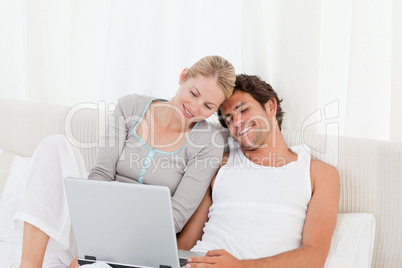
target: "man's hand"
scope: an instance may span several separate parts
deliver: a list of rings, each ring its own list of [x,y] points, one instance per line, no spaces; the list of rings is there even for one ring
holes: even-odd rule
[[[76,268],[81,266],[78,264],[78,258],[76,258],[76,259],[72,261],[70,265],[69,264],[68,268]]]
[[[187,260],[189,262],[188,263],[185,268],[197,268],[212,267],[216,268],[220,267],[237,268],[243,267],[242,262],[223,249],[219,249],[221,250],[212,250],[208,252],[207,252],[206,256],[200,257],[193,257]]]

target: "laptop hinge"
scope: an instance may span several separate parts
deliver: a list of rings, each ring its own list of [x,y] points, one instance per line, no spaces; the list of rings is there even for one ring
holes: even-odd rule
[[[85,255],[85,259],[87,260],[96,261],[96,257],[87,255]]]
[[[96,258],[93,256],[84,255],[86,256],[83,258],[78,258],[78,264],[82,266],[82,265],[91,264],[95,263],[96,262]]]
[[[171,268],[171,266],[165,265],[159,265],[159,268]]]

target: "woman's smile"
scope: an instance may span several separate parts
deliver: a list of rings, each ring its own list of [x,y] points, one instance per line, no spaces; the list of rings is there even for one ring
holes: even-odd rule
[[[184,113],[183,111],[184,115],[188,118],[191,118],[196,117],[188,111],[184,104],[183,105],[183,109]]]

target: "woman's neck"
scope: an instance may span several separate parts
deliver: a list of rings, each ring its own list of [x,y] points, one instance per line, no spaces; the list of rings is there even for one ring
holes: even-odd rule
[[[151,116],[155,121],[154,123],[159,127],[166,130],[180,132],[185,132],[190,130],[194,127],[195,123],[191,123],[189,124],[180,119],[179,112],[174,108],[175,106],[169,102],[164,103],[150,108]]]

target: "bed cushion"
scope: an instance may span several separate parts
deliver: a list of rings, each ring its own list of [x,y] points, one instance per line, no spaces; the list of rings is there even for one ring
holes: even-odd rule
[[[337,225],[332,238],[331,246],[325,265],[328,268],[346,268],[350,267],[357,268],[369,268],[371,264],[375,235],[375,219],[372,214],[362,213],[340,213],[338,216]]]

